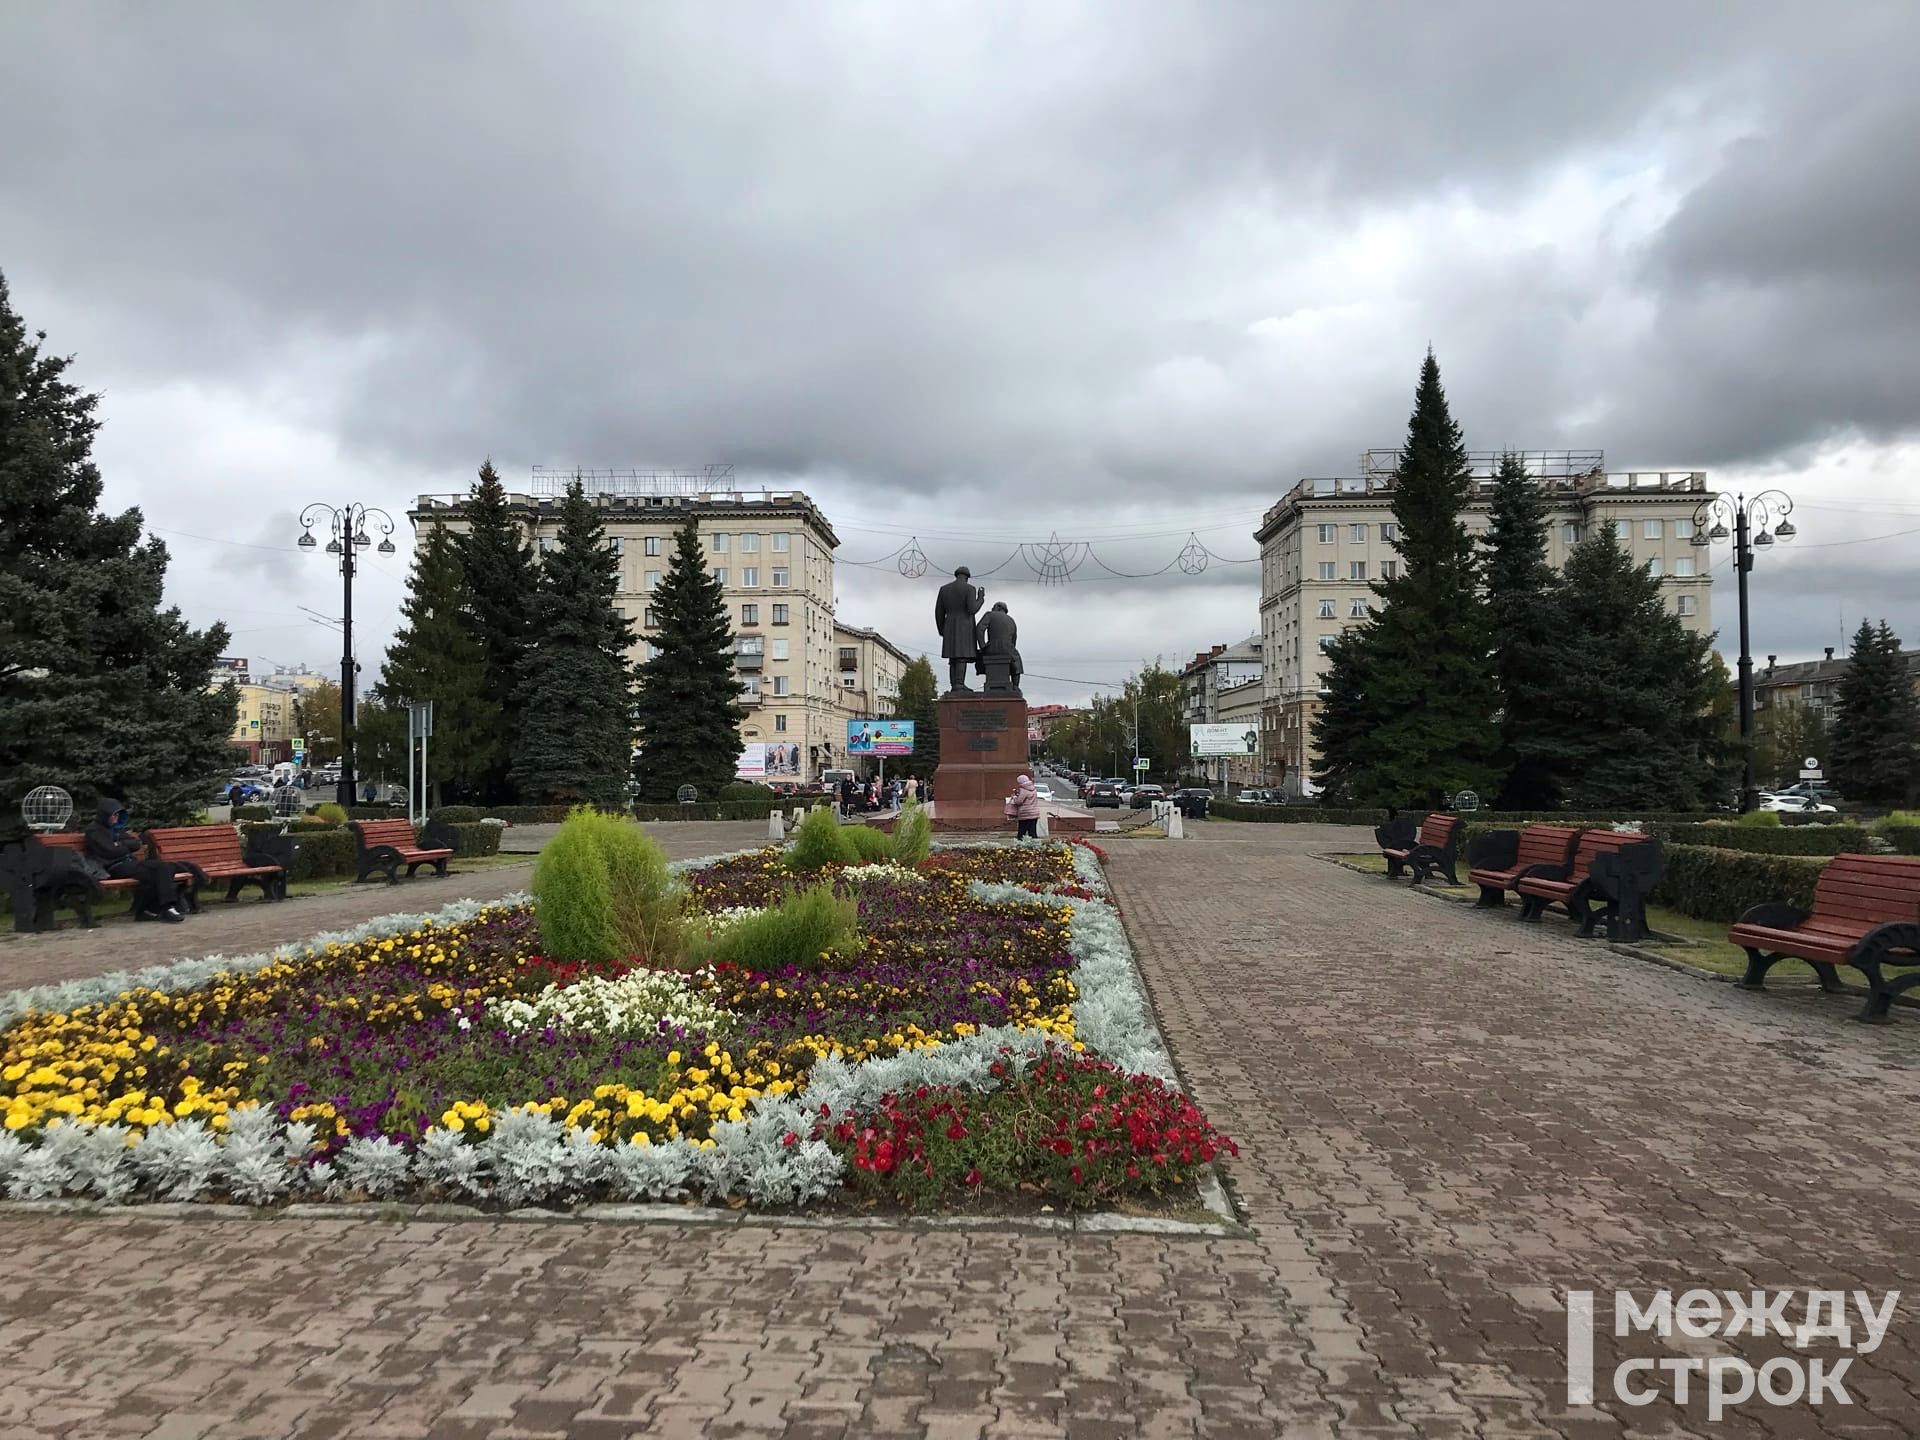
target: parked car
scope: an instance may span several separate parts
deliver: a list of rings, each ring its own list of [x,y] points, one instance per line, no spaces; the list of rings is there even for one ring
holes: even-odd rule
[[[1824,803],[1835,803],[1841,798],[1829,783],[1822,781],[1802,781],[1767,793],[1781,796],[1795,796],[1811,798]]]
[[[1213,795],[1210,788],[1198,786],[1191,786],[1175,789],[1169,797],[1183,816],[1190,818],[1205,818]]]
[[[1811,796],[1785,793],[1763,794],[1756,808],[1763,811],[1790,813],[1837,813],[1837,807],[1820,801]]]
[[[1134,809],[1148,808],[1153,802],[1167,798],[1164,788],[1155,784],[1143,784],[1131,787],[1127,797],[1130,807]]]
[[[1043,783],[1035,786],[1037,796],[1043,801],[1052,802],[1055,797],[1050,785]]]
[[[1083,802],[1088,808],[1103,807],[1120,808],[1122,802],[1115,786],[1110,782],[1103,780],[1093,780],[1087,785],[1082,793]]]

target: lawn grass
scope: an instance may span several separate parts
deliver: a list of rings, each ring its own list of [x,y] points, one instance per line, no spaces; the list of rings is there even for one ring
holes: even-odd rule
[[[1373,874],[1385,875],[1387,867],[1385,856],[1377,852],[1367,853],[1340,853],[1330,854],[1324,857],[1347,866]],[[1443,877],[1436,876],[1426,883],[1440,890],[1458,889],[1463,890],[1469,888],[1463,883],[1459,887],[1448,886]]]

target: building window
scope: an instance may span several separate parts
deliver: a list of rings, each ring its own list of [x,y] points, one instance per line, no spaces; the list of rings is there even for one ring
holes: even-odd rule
[[[660,582],[660,571],[647,570],[644,577],[644,588],[648,591],[656,589]]]
[[[740,548],[742,553],[756,553],[759,548],[759,534],[751,532],[740,535]]]
[[[644,646],[645,654],[645,661],[650,662],[657,658],[659,653],[659,648],[653,641],[647,641]]]
[[[838,660],[839,668],[843,671],[857,670],[857,649],[853,647],[840,647],[838,651]]]
[[[1679,578],[1692,578],[1695,574],[1695,560],[1690,556],[1676,558],[1674,575]]]
[[[1322,635],[1318,637],[1318,647],[1322,653],[1328,652],[1332,646],[1336,637],[1332,635]]]
[[[1387,560],[1382,562],[1381,573],[1382,579],[1389,581],[1396,579],[1398,575],[1398,562],[1394,560]]]
[[[624,538],[619,536],[612,536],[607,538],[606,547],[610,554],[617,556],[623,554]]]
[[[1359,544],[1366,543],[1368,536],[1368,527],[1364,524],[1350,524],[1349,529],[1349,538],[1352,543]]]
[[[1333,581],[1336,577],[1336,569],[1335,562],[1318,562],[1318,578],[1323,581]]]
[[[748,566],[742,568],[742,579],[741,584],[743,588],[757,588],[759,584],[758,571],[757,567]]]
[[[1350,561],[1349,580],[1363,581],[1367,579],[1367,561]]]
[[[1696,598],[1691,595],[1680,595],[1677,601],[1677,614],[1682,617],[1689,617],[1695,615],[1697,607]]]
[[[1663,521],[1658,519],[1643,519],[1642,526],[1642,539],[1663,539],[1664,529]]]
[[[1350,618],[1365,618],[1370,612],[1370,608],[1366,599],[1357,597],[1351,600],[1350,613]]]
[[[1612,531],[1615,538],[1623,542],[1628,538],[1629,527],[1627,522],[1619,518],[1614,518],[1604,522]]]
[[[789,659],[789,641],[785,638],[776,638],[771,641],[771,659],[778,661]]]
[[[790,548],[790,535],[786,532],[776,532],[771,537],[771,549],[776,552],[788,552]]]
[[[761,656],[764,652],[764,641],[762,637],[756,636],[741,636],[736,639],[735,654],[740,655]]]
[[[1580,543],[1581,535],[1581,526],[1576,522],[1570,522],[1563,525],[1563,542],[1571,547]]]
[[[1649,575],[1659,579],[1663,574],[1663,560],[1659,557],[1654,557],[1646,564]]]
[[[712,550],[717,553],[726,553],[729,548],[729,534],[725,532],[716,532],[711,537]]]
[[[1690,519],[1674,520],[1674,535],[1676,539],[1691,540],[1695,532],[1694,522]]]
[[[777,713],[774,717],[774,730],[777,732],[784,732],[787,728],[787,715],[784,713]]]
[[[775,675],[773,679],[773,694],[777,697],[784,697],[790,695],[790,678],[785,675]]]
[[[1388,522],[1380,524],[1380,539],[1387,543],[1397,543],[1399,528],[1397,523]]]
[[[776,588],[783,588],[788,586],[790,582],[790,570],[784,567],[774,567],[771,571],[771,585]]]
[[[784,603],[775,603],[772,607],[772,623],[776,625],[784,625],[789,623],[789,606]]]
[[[647,536],[644,540],[644,554],[649,557],[659,557],[662,553],[662,538],[658,536]]]
[[[658,626],[657,612],[650,606],[643,609],[643,624],[647,627],[654,627]]]
[[[1335,602],[1329,598],[1319,601],[1319,617],[1325,619],[1335,618]]]
[[[741,622],[743,626],[758,624],[758,604],[746,603],[741,606]]]
[[[557,540],[553,537],[542,537],[539,542],[539,549],[542,554],[552,553],[557,545]]]
[[[1321,524],[1317,526],[1319,543],[1334,543],[1337,537],[1337,527],[1332,524]]]

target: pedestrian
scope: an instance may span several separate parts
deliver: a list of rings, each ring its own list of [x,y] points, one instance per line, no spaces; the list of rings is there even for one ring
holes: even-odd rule
[[[92,878],[133,878],[136,882],[134,913],[136,920],[156,919],[166,923],[182,923],[178,875],[182,868],[193,874],[193,869],[141,853],[147,849],[143,836],[129,829],[126,808],[117,798],[102,796],[97,802],[95,823],[85,830],[83,854],[100,873]],[[189,880],[186,897],[187,907],[198,912],[196,886]]]
[[[839,795],[842,817],[849,817],[853,814],[855,803],[855,789],[854,782],[851,777],[844,777],[841,781],[839,789]]]
[[[1031,777],[1023,773],[1016,777],[1015,792],[1006,798],[1004,809],[1007,816],[1017,821],[1017,838],[1038,838],[1038,822],[1043,811],[1042,804]]]
[[[230,784],[227,795],[227,801],[230,807],[237,807],[243,803],[245,792],[240,782],[236,780]]]
[[[920,783],[917,777],[910,777],[907,782],[907,793],[908,799],[916,803],[920,800]]]

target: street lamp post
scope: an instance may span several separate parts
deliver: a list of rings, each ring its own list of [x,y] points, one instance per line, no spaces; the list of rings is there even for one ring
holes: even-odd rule
[[[383,531],[377,549],[380,554],[395,554],[396,548],[390,538],[396,526],[385,511],[354,502],[338,508],[316,501],[301,512],[302,533],[297,543],[300,548],[311,550],[318,544],[311,530],[318,515],[327,516],[330,535],[324,552],[338,556],[344,590],[342,631],[344,636],[340,692],[341,759],[337,801],[343,807],[353,806],[356,787],[354,737],[356,670],[353,654],[352,609],[353,578],[358,570],[354,552],[374,544],[366,526],[370,518]]]
[[[1752,568],[1756,550],[1770,550],[1777,540],[1790,541],[1798,531],[1787,517],[1793,510],[1792,500],[1781,490],[1768,490],[1749,500],[1741,493],[1730,499],[1722,494],[1701,505],[1694,514],[1691,544],[1700,548],[1732,537],[1736,564],[1740,650],[1738,662],[1738,703],[1742,764],[1740,810],[1744,813],[1755,809],[1753,671],[1749,630],[1748,575]]]

